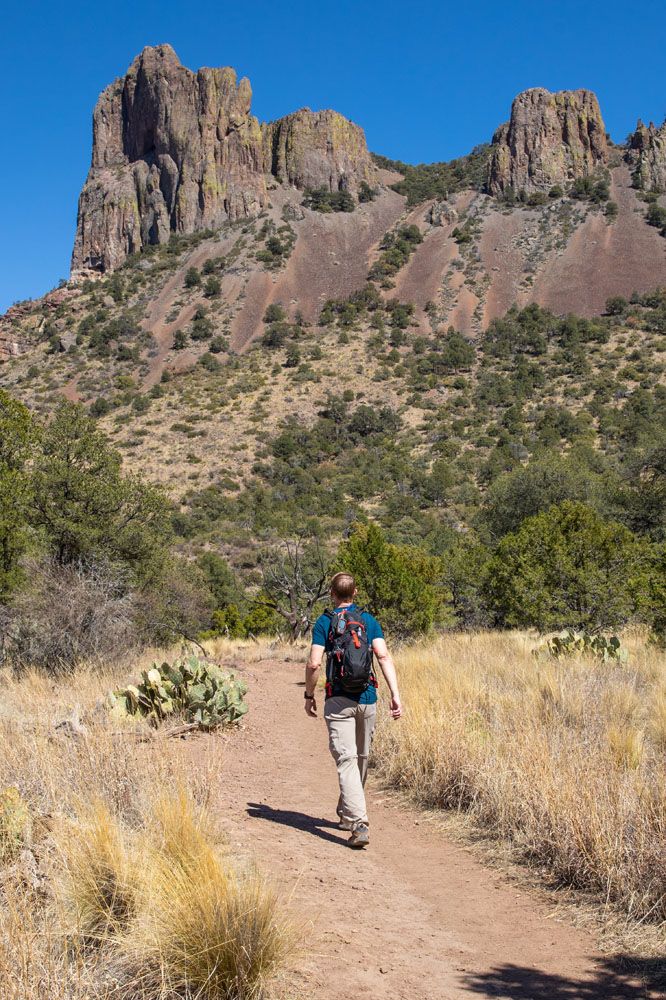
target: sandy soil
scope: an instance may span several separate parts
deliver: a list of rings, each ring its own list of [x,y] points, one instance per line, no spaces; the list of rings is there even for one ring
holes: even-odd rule
[[[618,959],[600,956],[591,935],[556,918],[551,907],[483,866],[469,850],[450,842],[416,811],[399,805],[372,780],[368,791],[372,846],[363,852],[351,851],[335,825],[336,775],[328,750],[324,721],[308,719],[303,709],[300,661],[264,660],[241,669],[249,682],[251,709],[243,730],[223,743],[225,785],[218,794],[222,823],[233,845],[242,852],[250,852],[291,897],[294,912],[311,923],[303,956],[297,962],[295,996],[324,1000],[348,997],[370,1000],[448,1000],[466,997],[502,997],[508,1000],[644,1000],[658,995],[620,971]],[[198,738],[187,744],[195,759],[218,750],[214,738]]]

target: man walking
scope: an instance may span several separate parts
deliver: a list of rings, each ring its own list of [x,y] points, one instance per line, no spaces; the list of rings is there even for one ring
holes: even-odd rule
[[[402,711],[395,668],[378,621],[354,603],[357,591],[353,575],[342,572],[336,574],[331,581],[330,594],[334,610],[321,615],[314,625],[311,649],[305,673],[305,711],[309,716],[318,717],[315,693],[323,656],[326,652],[326,695],[324,715],[329,735],[329,747],[337,766],[340,789],[337,811],[341,829],[351,831],[349,845],[355,848],[363,848],[369,844],[369,829],[364,789],[367,772],[369,752],[376,720],[377,682],[373,661],[375,655],[391,695],[390,710],[394,721],[401,717]]]

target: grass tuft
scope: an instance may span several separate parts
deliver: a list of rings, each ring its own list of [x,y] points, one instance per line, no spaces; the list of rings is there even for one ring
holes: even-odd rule
[[[125,835],[118,821],[103,802],[96,801],[84,809],[81,819],[65,826],[58,839],[63,865],[64,877],[61,884],[61,897],[66,909],[73,918],[76,931],[83,939],[102,941],[128,927],[137,910],[137,892],[135,862],[128,849]]]

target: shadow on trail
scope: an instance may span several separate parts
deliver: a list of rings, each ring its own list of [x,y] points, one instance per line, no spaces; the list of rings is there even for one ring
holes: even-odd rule
[[[247,813],[252,817],[266,820],[306,832],[339,846],[346,846],[346,837],[335,836],[327,831],[331,829],[338,830],[337,824],[326,819],[314,817],[297,811],[280,809],[275,809],[263,803],[248,803]]]
[[[505,1000],[647,1000],[652,997],[663,996],[662,990],[666,984],[666,964],[664,959],[643,959],[618,954],[597,962],[597,971],[593,978],[588,980],[578,980],[515,965],[504,965],[483,973],[470,974],[464,978],[466,989],[483,997],[501,998]]]

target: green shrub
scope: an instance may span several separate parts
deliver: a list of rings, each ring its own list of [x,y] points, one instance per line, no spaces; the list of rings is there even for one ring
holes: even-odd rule
[[[214,276],[210,276],[206,281],[204,287],[204,294],[206,298],[213,298],[219,296],[221,292],[221,283],[220,279]]]
[[[648,581],[646,548],[629,530],[616,522],[606,521],[585,504],[566,501],[547,511],[525,520],[517,531],[502,538],[489,565],[486,589],[488,600],[501,624],[520,627],[534,627],[544,631],[567,628],[593,632],[624,625],[635,616],[644,599]]]
[[[286,321],[286,314],[283,306],[279,303],[271,303],[266,309],[263,319],[264,323],[269,324],[277,322],[282,322]]]
[[[629,305],[628,301],[623,296],[612,296],[606,300],[605,310],[607,315],[615,316],[622,315],[627,309]]]
[[[588,201],[594,204],[600,204],[608,200],[610,196],[609,183],[609,179],[607,176],[590,175],[576,178],[570,188],[569,194],[572,199]]]
[[[39,430],[28,409],[4,391],[0,389],[0,603],[18,586],[22,579],[20,560],[27,548],[29,540],[30,508],[33,499],[32,482],[29,467],[39,435]]]
[[[441,584],[442,567],[439,559],[428,555],[424,550],[410,546],[389,544],[379,526],[372,524],[357,526],[348,539],[340,544],[336,561],[336,569],[347,570],[355,576],[359,590],[361,603],[367,603],[368,607],[380,620],[389,633],[400,638],[425,634],[434,626],[452,620],[448,603],[450,595]]]
[[[210,342],[209,349],[212,354],[218,354],[222,353],[228,349],[229,343],[227,338],[220,336],[214,336]]]
[[[304,207],[323,213],[338,212],[353,212],[356,204],[352,196],[347,190],[331,191],[324,187],[314,189],[306,189],[303,200]]]
[[[366,181],[362,181],[359,187],[358,198],[359,203],[366,203],[374,200],[378,193],[377,189],[370,186]]]
[[[414,224],[401,226],[386,233],[380,245],[383,252],[371,268],[368,276],[370,280],[381,280],[395,275],[407,262],[409,258],[419,244],[423,242],[423,237],[418,227]]]
[[[646,219],[649,225],[660,229],[662,235],[666,235],[666,207],[661,206],[656,202],[649,204],[646,215]]]
[[[407,196],[407,205],[412,206],[434,198],[447,199],[449,195],[466,188],[483,190],[486,184],[490,145],[477,146],[469,155],[451,161],[428,164],[411,165],[374,154],[373,159],[379,167],[403,174],[403,179],[391,185],[394,191]]]

